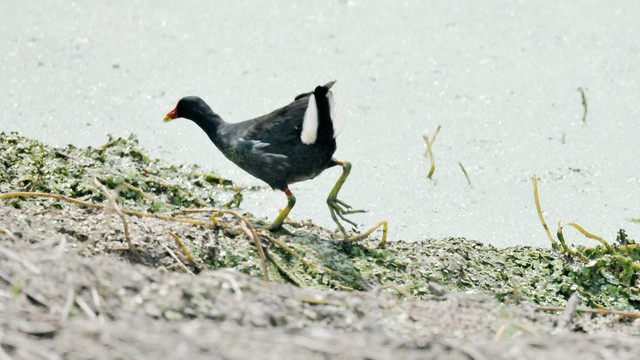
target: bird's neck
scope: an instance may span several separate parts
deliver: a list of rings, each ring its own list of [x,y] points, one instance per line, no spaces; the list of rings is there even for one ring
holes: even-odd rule
[[[194,116],[193,121],[208,135],[212,142],[219,147],[221,143],[220,136],[220,132],[227,124],[219,115],[215,113],[210,109],[205,109]]]

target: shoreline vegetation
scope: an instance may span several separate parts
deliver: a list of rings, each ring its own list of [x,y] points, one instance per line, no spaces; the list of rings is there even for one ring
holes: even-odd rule
[[[398,241],[389,233],[389,242],[382,242],[383,231],[377,229],[345,249],[338,244],[341,235],[308,222],[285,221],[286,230],[272,234],[259,228],[267,222],[241,210],[243,192],[259,190],[241,188],[196,166],[174,166],[147,156],[133,135],[128,138],[111,138],[101,148],[54,148],[13,133],[0,133],[0,244],[2,294],[6,304],[1,307],[2,350],[7,356],[45,358],[37,354],[48,351],[66,358],[81,358],[101,349],[116,349],[126,358],[150,358],[166,345],[155,348],[136,332],[148,332],[159,339],[172,336],[202,352],[208,347],[193,337],[200,331],[218,339],[211,341],[234,355],[266,354],[277,356],[279,350],[307,354],[343,355],[357,357],[372,354],[382,358],[430,353],[457,358],[501,357],[501,351],[518,349],[534,355],[570,353],[588,357],[591,350],[604,348],[623,359],[640,345],[639,335],[640,295],[638,275],[640,248],[622,229],[609,243],[589,233],[576,224],[565,224],[596,240],[593,247],[568,247],[559,224],[556,243],[549,233],[537,200],[537,180],[533,178],[534,192],[541,219],[553,245],[548,249],[523,246],[497,248],[463,238],[429,239],[413,242]],[[95,340],[94,323],[135,350]],[[85,349],[75,348],[66,337],[72,333],[93,344]],[[266,350],[259,343],[267,336],[273,346]],[[347,346],[369,342],[377,337],[376,346]],[[231,340],[233,334],[244,334],[249,340]],[[194,333],[185,330],[188,323],[201,329]],[[259,332],[269,328],[273,338]],[[576,339],[588,344],[579,348]],[[545,346],[535,347],[543,338]]]

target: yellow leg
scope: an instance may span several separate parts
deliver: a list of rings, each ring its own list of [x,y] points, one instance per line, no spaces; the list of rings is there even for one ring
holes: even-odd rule
[[[296,202],[296,199],[290,190],[287,187],[284,191],[286,196],[288,200],[288,204],[286,208],[280,211],[279,215],[272,224],[269,228],[270,231],[276,231],[280,229],[284,221]]]
[[[338,219],[339,218],[354,226],[358,226],[356,224],[345,217],[345,215],[365,212],[365,210],[351,210],[351,206],[338,199],[337,198],[338,193],[349,174],[351,169],[351,163],[333,160],[343,168],[343,172],[330,193],[327,199],[327,202],[332,218],[344,236],[346,242],[350,240],[343,226]]]

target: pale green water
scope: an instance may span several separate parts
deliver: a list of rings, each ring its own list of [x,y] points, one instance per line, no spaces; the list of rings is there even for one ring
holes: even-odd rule
[[[229,122],[252,118],[287,103],[297,94],[336,78],[335,94],[344,102],[348,125],[339,138],[337,158],[352,161],[354,168],[340,197],[354,206],[369,209],[368,214],[352,216],[364,228],[386,218],[390,224],[390,239],[461,236],[497,245],[548,245],[533,204],[530,176],[538,174],[543,209],[553,230],[558,220],[577,222],[590,231],[610,239],[621,226],[633,238],[640,239],[640,225],[628,219],[640,217],[640,82],[639,3],[619,1],[607,2],[491,2],[409,1],[394,6],[382,1],[338,1],[323,3],[193,1],[188,7],[181,3],[149,1],[72,3],[51,1],[34,3],[2,2],[0,11],[6,19],[0,23],[0,77],[2,84],[0,131],[16,131],[52,144],[102,145],[108,133],[121,137],[134,131],[151,154],[178,162],[196,162],[244,185],[263,185],[228,162],[194,124],[185,121],[164,124],[161,120],[181,96],[198,94]],[[299,201],[290,216],[332,226],[324,201],[340,172],[333,168],[314,180],[290,187]],[[283,193],[266,191],[245,196],[244,209],[273,219],[285,200]],[[434,145],[436,164],[435,181],[426,180],[428,166],[422,134],[431,135],[439,123],[443,127]],[[589,110],[586,123],[581,122],[583,108],[577,87],[585,87]],[[474,185],[470,190],[457,162],[463,162]]]

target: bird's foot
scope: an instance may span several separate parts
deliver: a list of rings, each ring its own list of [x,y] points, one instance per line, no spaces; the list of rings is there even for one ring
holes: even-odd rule
[[[286,229],[282,226],[282,223],[278,224],[274,223],[269,223],[263,220],[256,220],[251,222],[252,225],[257,229],[264,230],[268,231],[272,233],[282,233],[290,235],[291,233]]]
[[[278,227],[277,227],[270,226],[265,229],[272,233],[276,233],[288,235],[292,235],[292,233],[290,231],[283,227],[282,226]]]
[[[358,213],[364,213],[367,211],[362,209],[353,210],[351,206],[340,200],[336,198],[328,198],[327,203],[331,212],[333,218],[337,223],[337,219],[335,218],[334,214],[344,221],[356,227],[358,226],[352,221],[346,218],[345,215],[353,214]]]
[[[285,231],[287,234],[291,234],[282,228],[283,222],[288,218],[287,216],[295,204],[296,200],[291,191],[286,187],[284,191],[287,196],[288,202],[286,209],[279,210],[279,215],[270,226],[264,228],[271,232]]]
[[[264,220],[260,219],[251,219],[251,223],[255,229],[266,230],[272,231],[271,230],[271,228],[272,224]]]
[[[283,231],[288,234],[291,234],[287,230],[282,227],[282,225],[286,219],[286,221],[291,221],[291,219],[287,216],[288,214],[290,209],[279,209],[279,215],[277,220],[267,227],[265,229],[271,232],[278,232]]]
[[[363,213],[367,210],[353,210],[351,206],[342,201],[338,199],[330,196],[327,200],[327,204],[329,208],[332,218],[337,225],[344,237],[344,239],[341,244],[346,250],[350,244],[350,239],[346,231],[343,226],[338,219],[339,218],[355,227],[357,227],[356,223],[346,218],[345,214],[346,215],[358,213]]]

